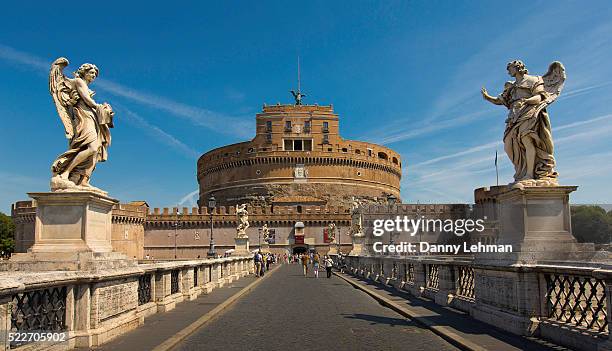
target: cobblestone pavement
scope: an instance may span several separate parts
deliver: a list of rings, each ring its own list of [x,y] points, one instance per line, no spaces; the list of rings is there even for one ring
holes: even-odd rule
[[[300,265],[285,265],[276,272],[254,290],[239,301],[224,314],[197,331],[177,346],[177,350],[358,350],[457,350],[454,347],[428,330],[417,325],[391,310],[380,305],[373,299],[335,276],[329,279],[325,278],[325,272],[320,272],[320,277],[316,280],[310,272],[308,277],[302,276]]]

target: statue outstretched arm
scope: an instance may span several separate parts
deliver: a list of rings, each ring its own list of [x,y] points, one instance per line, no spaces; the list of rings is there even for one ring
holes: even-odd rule
[[[80,96],[86,104],[90,107],[95,109],[97,106],[97,104],[90,95],[89,92],[87,85],[83,79],[77,78],[74,80],[76,89]]]
[[[483,86],[481,89],[481,93],[484,99],[489,102],[496,105],[502,105],[504,104],[502,100],[500,98],[489,95],[487,91]]]

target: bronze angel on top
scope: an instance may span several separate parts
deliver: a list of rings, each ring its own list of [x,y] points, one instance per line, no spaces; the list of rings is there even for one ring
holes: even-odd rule
[[[515,168],[514,185],[519,187],[524,186],[553,186],[558,185],[552,133],[547,107],[555,101],[560,94],[566,79],[565,68],[561,63],[556,61],[550,64],[548,71],[544,76],[538,76],[528,75],[528,71],[522,61],[516,60],[507,64],[508,74],[516,79],[513,81],[506,82],[502,93],[496,97],[490,96],[484,87],[481,91],[484,99],[496,105],[504,105],[509,111],[503,140],[505,151]]]
[[[75,78],[69,78],[64,75],[63,70],[69,63],[67,59],[62,57],[55,60],[51,67],[49,79],[49,88],[65,131],[65,135],[69,142],[68,150],[56,158],[51,167],[52,172],[51,191],[85,191],[104,192],[90,185],[89,181],[97,163],[106,161],[108,148],[111,143],[110,129],[113,125],[114,112],[108,103],[98,104],[93,98],[95,93],[89,89],[89,85],[98,77],[99,70],[95,65],[88,63],[82,64],[74,74]]]

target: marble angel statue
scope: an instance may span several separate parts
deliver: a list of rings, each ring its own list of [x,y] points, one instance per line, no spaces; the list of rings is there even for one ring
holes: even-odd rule
[[[516,60],[507,64],[508,75],[515,77],[515,81],[506,82],[502,93],[496,97],[490,96],[484,87],[481,91],[484,99],[496,105],[504,105],[509,111],[503,140],[505,150],[515,169],[513,186],[553,186],[558,185],[557,179],[558,175],[555,169],[554,146],[547,106],[554,102],[560,94],[566,78],[565,69],[561,63],[556,61],[550,64],[548,71],[545,75],[541,76],[528,75],[528,71],[522,61]]]
[[[108,103],[98,104],[93,98],[94,92],[89,89],[89,85],[98,77],[99,71],[95,65],[88,63],[82,64],[74,74],[75,78],[69,78],[64,75],[63,70],[69,63],[67,59],[62,57],[55,60],[51,66],[49,80],[49,88],[59,115],[64,127],[65,136],[69,141],[68,150],[56,158],[51,167],[52,174],[51,185],[51,191],[74,190],[103,192],[90,185],[89,181],[97,163],[106,161],[108,148],[111,143],[110,129],[113,125],[114,112]]]
[[[240,237],[245,237],[247,236],[246,231],[246,229],[248,229],[250,225],[248,219],[248,215],[247,206],[246,204],[242,204],[240,205],[236,205],[236,214],[239,220],[239,223],[237,229],[237,236]]]
[[[331,222],[328,226],[328,239],[330,243],[334,243],[336,239],[336,227],[335,223]]]
[[[270,231],[267,225],[268,224],[264,224],[262,228],[263,238],[264,236],[264,241],[265,243],[269,243],[270,239]]]

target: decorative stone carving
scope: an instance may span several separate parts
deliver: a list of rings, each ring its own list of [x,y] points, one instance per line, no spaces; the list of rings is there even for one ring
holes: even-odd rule
[[[262,228],[262,232],[264,240],[264,242],[269,244],[270,234],[270,230],[268,228],[267,224],[264,224]]]
[[[248,221],[248,215],[247,206],[246,204],[242,204],[240,205],[236,205],[236,214],[239,220],[239,223],[237,229],[237,237],[240,238],[244,238],[248,237],[246,233],[246,229],[249,228],[250,225]]]
[[[335,223],[331,222],[328,226],[328,238],[330,242],[331,243],[335,243],[336,237],[336,227]]]
[[[513,81],[506,82],[502,93],[496,97],[491,96],[484,87],[480,90],[484,99],[496,105],[503,105],[509,110],[504,137],[504,148],[515,169],[514,181],[511,185],[518,188],[526,186],[554,186],[558,185],[557,179],[558,175],[555,169],[554,146],[550,121],[546,108],[557,99],[561,92],[566,78],[565,69],[561,63],[556,61],[550,64],[548,71],[544,76],[530,76],[522,60],[511,61],[507,66],[508,74],[516,79]]]
[[[63,70],[69,63],[66,58],[61,57],[55,60],[51,66],[49,80],[49,88],[59,115],[65,129],[65,135],[69,142],[69,150],[58,156],[51,166],[52,173],[51,186],[51,191],[87,191],[100,193],[106,196],[105,192],[90,185],[89,181],[92,173],[98,162],[104,162],[107,158],[107,150],[111,143],[110,129],[113,125],[114,112],[108,103],[98,104],[93,98],[95,93],[87,87],[98,77],[99,71],[95,65],[87,63],[80,66],[73,79],[67,77],[63,74]]]

